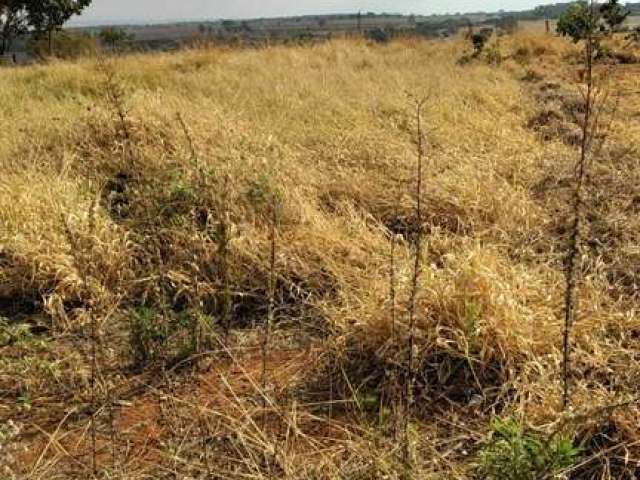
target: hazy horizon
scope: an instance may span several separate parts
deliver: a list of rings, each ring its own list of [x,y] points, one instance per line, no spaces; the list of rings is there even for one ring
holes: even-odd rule
[[[359,11],[366,12],[370,11],[409,14],[436,14],[507,10],[525,10],[541,4],[555,3],[555,1],[515,0],[457,0],[453,9],[451,0],[432,0],[428,2],[421,0],[374,0],[366,1],[348,0],[344,1],[332,0],[308,0],[304,1],[284,0],[264,0],[260,2],[249,0],[238,0],[231,2],[220,0],[183,0],[179,2],[172,0],[94,0],[92,5],[80,16],[73,19],[71,24],[129,23],[149,23],[175,21],[194,21],[201,20],[293,16],[315,14],[350,13]]]

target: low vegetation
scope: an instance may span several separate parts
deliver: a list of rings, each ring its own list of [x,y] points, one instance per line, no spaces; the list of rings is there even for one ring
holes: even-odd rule
[[[237,50],[205,47],[169,54],[137,54],[63,61],[4,71],[0,88],[0,233],[0,478],[113,478],[468,479],[634,479],[640,474],[640,407],[636,393],[640,372],[638,192],[640,127],[637,66],[599,58],[585,68],[588,34],[574,43],[549,35],[520,31],[499,37],[488,32],[464,63],[457,59],[479,43],[472,37],[433,41],[415,38],[334,40],[316,45]],[[601,44],[634,56],[638,47],[613,32]]]

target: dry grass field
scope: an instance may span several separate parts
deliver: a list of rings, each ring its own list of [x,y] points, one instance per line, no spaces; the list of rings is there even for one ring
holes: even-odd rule
[[[562,348],[564,269],[570,218],[570,196],[580,134],[579,47],[559,38],[523,33],[498,40],[503,62],[456,63],[468,46],[460,39],[445,41],[401,40],[378,46],[357,40],[333,41],[319,45],[248,50],[202,49],[170,54],[138,55],[0,70],[0,478],[14,479],[450,479],[634,479],[640,473],[640,314],[638,310],[640,271],[640,68],[636,65],[598,65],[598,75],[607,72],[610,91],[620,93],[603,148],[596,152],[587,182],[583,241],[579,254],[578,314],[572,337],[571,410],[562,412]],[[425,99],[421,120],[424,137],[422,222],[416,213],[418,99]],[[539,469],[526,475],[516,464],[522,451],[535,451]],[[420,273],[414,293],[414,239],[422,236]],[[412,411],[401,408],[410,375]]]

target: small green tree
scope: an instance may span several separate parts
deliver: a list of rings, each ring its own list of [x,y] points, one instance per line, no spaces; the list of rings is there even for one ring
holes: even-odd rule
[[[15,38],[20,35],[26,33],[27,29],[27,21],[25,9],[25,2],[21,0],[0,0],[0,55],[4,54],[10,49]]]
[[[601,18],[599,10],[595,8],[593,3],[590,4],[585,1],[580,1],[570,6],[565,13],[561,15],[558,21],[557,28],[558,33],[565,37],[569,37],[576,43],[591,37],[601,30]]]
[[[622,25],[630,14],[630,11],[619,4],[619,0],[610,0],[600,7],[600,12],[605,23],[611,32],[617,31]]]
[[[573,4],[561,15],[558,21],[557,29],[558,33],[566,37],[570,37],[575,43],[588,38],[596,38],[598,34],[606,34],[616,31],[624,22],[630,13],[623,7],[619,4],[619,0],[606,0],[608,1],[600,6],[597,1],[580,1]]]
[[[37,39],[48,38],[50,54],[53,49],[53,36],[54,32],[61,30],[63,25],[74,15],[79,15],[84,9],[90,5],[92,0],[0,0],[0,53],[4,53],[10,47],[13,40],[19,35],[31,30]]]
[[[32,55],[39,58],[45,57],[49,55],[50,49],[54,51],[57,58],[71,59],[86,56],[96,55],[97,47],[96,39],[87,33],[81,32],[63,31],[52,39],[52,44],[50,47],[48,39],[40,37],[30,39],[26,45],[27,51]]]
[[[28,13],[28,22],[37,38],[47,37],[49,49],[49,54],[53,54],[53,39],[54,33],[62,29],[63,26],[72,16],[81,14],[84,9],[90,5],[92,0],[26,0],[26,10]]]
[[[121,28],[113,27],[105,27],[99,32],[98,36],[102,44],[109,46],[113,50],[119,50],[131,44],[135,39],[135,35],[127,32],[127,31]]]

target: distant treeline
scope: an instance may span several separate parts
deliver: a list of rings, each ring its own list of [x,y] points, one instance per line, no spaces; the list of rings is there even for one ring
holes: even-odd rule
[[[323,41],[334,36],[349,35],[364,35],[372,39],[386,39],[414,33],[431,38],[449,37],[463,30],[480,27],[494,28],[506,32],[513,31],[521,21],[533,21],[559,18],[575,1],[541,6],[525,11],[511,11],[458,13],[435,15],[404,15],[393,13],[360,12],[351,14],[315,15],[275,18],[258,18],[242,20],[220,20],[200,22],[181,22],[152,25],[124,25],[116,27],[99,26],[71,29],[53,34],[48,45],[38,42],[29,34],[22,35],[15,39],[11,52],[35,57],[43,55],[47,52],[61,56],[71,56],[104,47],[113,51],[136,50],[172,50],[198,42],[242,43],[248,45],[261,43]],[[626,8],[634,15],[640,15],[640,2],[626,4]]]
[[[532,10],[520,12],[514,12],[511,14],[522,20],[533,20],[549,18],[550,19],[558,19],[570,6],[577,2],[566,2],[564,3],[559,3],[548,5],[542,5],[537,7]],[[626,3],[625,8],[633,14],[640,14],[640,2],[636,3]]]

